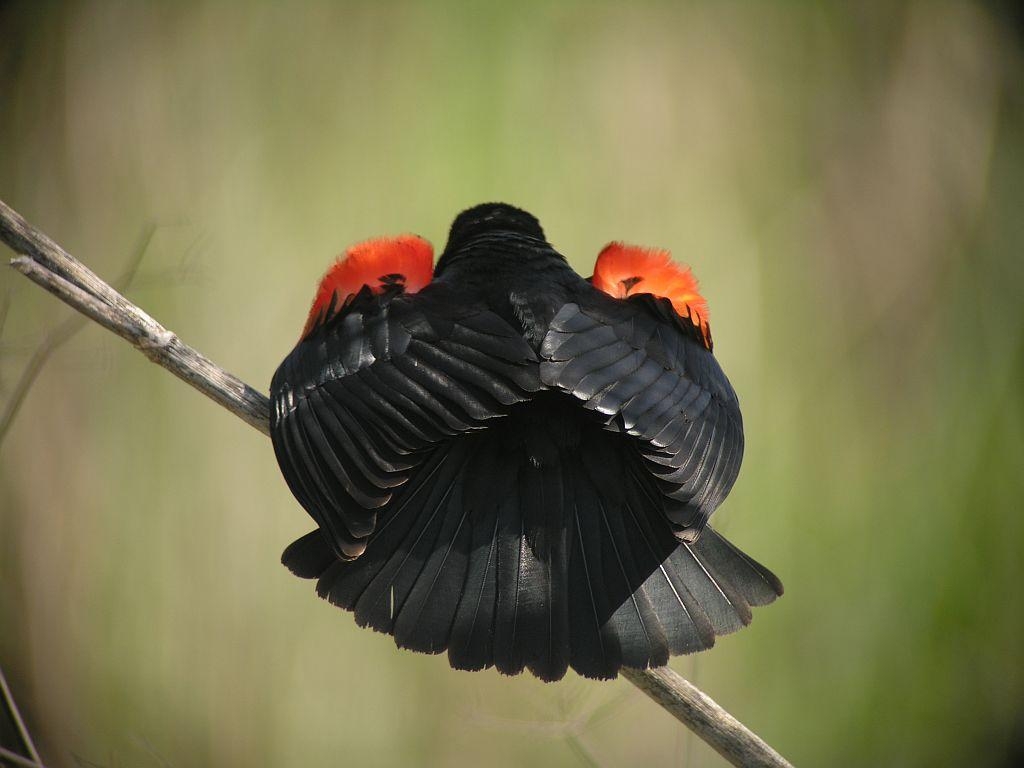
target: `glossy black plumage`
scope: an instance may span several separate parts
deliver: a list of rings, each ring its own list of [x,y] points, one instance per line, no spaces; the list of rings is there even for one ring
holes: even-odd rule
[[[588,677],[614,677],[620,667],[663,665],[671,655],[708,648],[717,636],[750,622],[750,606],[765,604],[782,592],[779,580],[704,525],[736,480],[743,449],[742,423],[735,394],[710,352],[671,309],[649,295],[613,300],[579,277],[547,243],[535,218],[497,203],[468,210],[457,218],[432,282],[415,295],[364,290],[320,324],[283,362],[272,380],[272,436],[279,463],[292,491],[320,527],[288,547],[282,560],[298,576],[317,579],[320,596],[355,613],[356,622],[392,634],[400,646],[431,653],[447,650],[453,667],[517,673],[525,668],[545,680],[559,679],[569,667]]]
[[[544,384],[572,393],[587,408],[609,417],[609,425],[635,438],[637,447],[665,497],[665,514],[680,541],[695,541],[713,511],[728,494],[738,474],[744,446],[741,416],[736,395],[714,358],[693,336],[683,333],[650,310],[648,296],[619,301],[599,294],[586,297],[587,304],[567,303],[557,313],[542,344],[540,374]]]

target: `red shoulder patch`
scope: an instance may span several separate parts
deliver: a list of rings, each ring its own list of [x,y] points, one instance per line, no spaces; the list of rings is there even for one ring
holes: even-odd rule
[[[678,315],[689,320],[700,330],[706,346],[710,349],[709,317],[707,303],[699,291],[698,283],[690,268],[673,261],[669,251],[645,248],[613,241],[599,253],[591,281],[595,287],[616,298],[622,299],[635,294],[648,293],[669,299]]]
[[[429,242],[415,234],[369,240],[352,246],[327,270],[320,282],[302,333],[302,339],[310,333],[330,307],[333,299],[337,308],[341,307],[365,285],[378,294],[388,285],[403,284],[406,293],[415,293],[428,284],[433,277],[433,249]]]

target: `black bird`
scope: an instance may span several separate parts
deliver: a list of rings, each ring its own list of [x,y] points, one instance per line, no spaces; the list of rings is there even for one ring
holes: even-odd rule
[[[665,664],[671,655],[700,651],[751,620],[751,606],[767,604],[783,593],[780,580],[705,524],[737,478],[743,451],[742,421],[736,394],[713,356],[705,303],[689,270],[672,263],[667,253],[613,243],[601,253],[591,280],[579,276],[549,243],[534,216],[506,204],[483,204],[459,214],[435,270],[429,243],[412,235],[355,245],[323,278],[301,339],[273,376],[271,429],[276,456],[290,489],[319,527],[285,549],[282,562],[297,576],[317,579],[318,594],[355,614],[357,623],[393,635],[398,646],[428,653],[446,652],[454,668],[516,674],[527,668],[542,680],[559,680],[569,667],[589,678],[613,678],[622,666],[641,668]]]

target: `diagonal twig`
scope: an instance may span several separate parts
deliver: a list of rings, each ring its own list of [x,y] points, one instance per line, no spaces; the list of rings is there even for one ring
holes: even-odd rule
[[[265,434],[269,434],[269,403],[265,396],[218,366],[170,332],[43,234],[29,225],[20,215],[0,200],[0,238],[23,257],[14,259],[10,264],[35,282],[96,322],[122,337],[153,360]]]
[[[642,670],[622,667],[622,675],[688,727],[734,766],[774,767],[791,766],[781,755],[702,691],[673,670],[666,666]]]
[[[34,351],[0,414],[0,445],[2,443],[24,401],[36,379],[51,356],[64,344],[76,335],[87,323],[88,317],[77,314],[68,318],[47,333],[43,341]],[[119,290],[123,290],[131,284],[156,231],[156,226],[151,224],[145,230],[126,270],[115,283]],[[10,299],[9,294],[4,309],[0,314],[0,332],[1,334]]]
[[[0,667],[0,690],[7,709],[14,723],[22,743],[29,755],[29,759],[0,746],[0,757],[7,760],[34,768],[41,768],[42,763],[39,754],[17,706],[12,693],[3,672]]]
[[[18,766],[23,766],[26,768],[44,768],[43,764],[29,759],[17,753],[0,746],[0,761],[5,761]]]
[[[0,238],[23,257],[12,260],[12,266],[71,306],[128,341],[150,358],[211,398],[264,434],[269,435],[269,404],[266,397],[227,372],[186,344],[98,277],[0,200]],[[623,676],[688,727],[733,765],[763,768],[793,768],[781,755],[705,694],[667,666],[643,670],[623,668]]]

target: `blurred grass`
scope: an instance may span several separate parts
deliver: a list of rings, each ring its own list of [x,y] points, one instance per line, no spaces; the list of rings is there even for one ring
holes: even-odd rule
[[[317,277],[345,244],[379,233],[417,231],[441,246],[453,214],[479,200],[502,199],[529,208],[582,273],[611,238],[665,246],[695,267],[710,303],[717,353],[743,401],[749,446],[739,484],[715,520],[784,579],[787,595],[709,653],[674,663],[798,765],[999,765],[1024,714],[1024,616],[1020,609],[1024,443],[1024,106],[1019,38],[995,7],[956,3],[790,4],[439,4],[16,2],[0,6],[0,196],[107,278],[121,273],[144,226],[158,227],[130,296],[188,341],[251,383],[263,387],[300,330]],[[268,442],[96,328],[87,328],[50,361],[0,449],[0,655],[53,767],[87,760],[104,765],[524,765],[720,764],[625,683],[540,682],[450,671],[444,659],[404,653],[323,602],[276,563],[282,547],[310,526],[280,479]],[[0,272],[0,292],[12,298],[0,345],[0,398],[6,397],[36,345],[69,312],[10,271]]]

